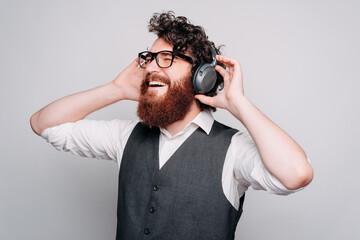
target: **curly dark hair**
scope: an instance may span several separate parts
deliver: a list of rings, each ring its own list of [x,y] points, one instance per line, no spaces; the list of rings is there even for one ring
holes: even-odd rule
[[[149,32],[154,32],[159,38],[163,38],[167,42],[173,46],[173,52],[184,53],[187,49],[192,56],[194,62],[192,70],[193,72],[199,64],[206,62],[212,62],[212,47],[216,50],[217,54],[221,54],[220,47],[216,48],[214,43],[208,40],[208,38],[203,27],[191,24],[187,18],[183,16],[175,17],[173,10],[165,13],[155,13],[149,21]],[[205,95],[209,96],[216,96],[219,85],[223,83],[223,78],[217,71],[217,80],[215,86],[210,92]],[[201,110],[217,111],[214,107],[204,104],[197,100],[198,105]],[[218,62],[217,64],[225,68],[223,64]]]

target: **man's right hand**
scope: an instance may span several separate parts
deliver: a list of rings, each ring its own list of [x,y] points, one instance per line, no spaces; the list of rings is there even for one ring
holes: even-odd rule
[[[121,92],[122,98],[124,100],[131,100],[138,101],[140,94],[140,88],[144,75],[144,69],[138,67],[139,63],[138,64],[138,59],[135,59],[132,63],[119,74],[113,82],[115,86],[119,88]]]
[[[127,68],[118,75],[116,79],[106,84],[96,88],[66,96],[53,102],[39,110],[31,116],[30,123],[34,132],[39,135],[47,128],[70,122],[75,122],[82,119],[91,113],[106,106],[121,100],[133,100],[138,101],[140,93],[140,88],[143,77],[143,69],[137,67],[138,63],[138,60],[134,60]]]

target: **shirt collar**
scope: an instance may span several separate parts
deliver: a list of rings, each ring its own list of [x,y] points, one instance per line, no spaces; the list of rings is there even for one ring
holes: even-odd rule
[[[214,121],[214,119],[211,113],[212,112],[206,111],[202,111],[196,116],[191,123],[198,125],[201,129],[205,131],[208,136],[210,132]]]
[[[214,121],[214,119],[210,111],[201,111],[191,122],[186,125],[184,129],[172,137],[174,137],[182,134],[187,131],[193,127],[200,127],[208,136],[210,132]],[[170,133],[164,128],[160,128],[160,130],[165,136],[170,137],[171,137]]]

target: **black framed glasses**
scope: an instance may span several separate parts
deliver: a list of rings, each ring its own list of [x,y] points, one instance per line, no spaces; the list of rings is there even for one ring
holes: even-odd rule
[[[141,52],[138,54],[139,62],[139,66],[142,68],[146,68],[155,58],[157,65],[161,68],[169,68],[173,63],[174,58],[178,57],[183,59],[187,61],[192,64],[193,64],[193,59],[190,57],[176,52],[165,50],[164,51],[160,51],[155,53],[154,52],[146,51]]]

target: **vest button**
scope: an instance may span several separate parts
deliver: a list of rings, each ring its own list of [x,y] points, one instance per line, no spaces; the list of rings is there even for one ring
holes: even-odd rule
[[[154,184],[153,189],[155,191],[159,190],[159,188],[156,184],[155,186]]]
[[[144,234],[147,235],[150,233],[150,230],[147,228],[144,229]]]
[[[156,210],[152,207],[150,207],[149,210],[150,213],[154,213],[155,211]]]

